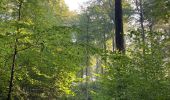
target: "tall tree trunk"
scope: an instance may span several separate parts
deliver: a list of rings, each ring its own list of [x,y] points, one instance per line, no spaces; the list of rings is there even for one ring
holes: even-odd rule
[[[87,20],[86,33],[86,73],[85,71],[86,77],[86,100],[90,99],[89,98],[88,91],[88,82],[89,80],[88,78],[89,74],[88,76],[89,72],[89,47],[88,49],[89,41],[89,25],[88,27],[90,19],[88,13],[87,15]]]
[[[151,48],[151,53],[153,57],[154,49],[154,42],[153,31],[153,27],[154,23],[152,21],[152,19],[151,19],[149,27],[150,35],[150,40],[151,44],[150,42]]]
[[[103,34],[103,42],[104,56],[104,65],[106,65],[107,59],[107,49],[106,38],[106,34],[107,28],[105,28]],[[104,74],[104,68],[105,67],[101,66],[101,74]]]
[[[9,84],[9,89],[8,93],[7,100],[11,100],[11,97],[13,85],[14,76],[15,68],[16,56],[18,52],[17,51],[17,46],[18,40],[17,36],[20,32],[19,28],[20,29],[19,25],[18,27],[17,25],[17,33],[15,35],[15,39],[14,48],[12,60],[11,71],[10,79]],[[18,7],[18,23],[21,19],[21,13],[22,1],[20,0]]]
[[[103,40],[104,44],[103,42],[104,55],[104,65],[106,65],[106,42],[105,31],[103,34]],[[101,70],[101,74],[105,73],[104,72],[104,67],[102,65]]]
[[[11,98],[12,89],[13,85],[14,73],[15,67],[15,63],[17,52],[17,44],[15,43],[13,56],[12,60],[11,73],[9,84],[9,88],[7,100],[10,100]],[[14,41],[17,42],[17,40]]]
[[[122,11],[122,0],[115,0],[115,38],[116,48],[119,52],[120,53],[124,54],[125,53],[124,40],[123,25],[123,20],[122,16],[123,18]],[[121,69],[120,67],[116,67],[116,72],[117,70],[116,75],[117,73],[116,81],[117,79],[116,93],[117,97],[116,95],[116,99],[124,99],[122,98],[123,96],[123,87],[124,89],[123,85],[122,81],[123,82],[122,78]]]
[[[115,0],[115,28],[116,42],[116,49],[120,52],[124,53],[125,52],[124,41],[123,25],[123,20],[122,16],[123,18],[122,13],[122,0]]]
[[[115,22],[115,16],[114,18],[115,15],[114,10],[114,6],[112,0],[109,0],[109,4],[110,8],[112,8],[111,12],[109,14],[110,19],[114,22]],[[116,34],[112,34],[112,51],[114,52],[116,47],[115,44],[115,35]],[[113,26],[112,32],[113,30],[113,33],[115,32],[115,28]]]
[[[145,55],[146,51],[145,53],[146,49],[145,51],[146,46],[145,41],[145,34],[144,21],[143,7],[143,0],[136,0],[136,7],[139,14],[140,19],[139,19],[141,30],[142,44],[143,52],[142,50],[143,56],[143,63],[144,65],[142,66],[145,66],[146,62],[145,59]],[[147,74],[147,70],[145,68],[143,69],[144,73],[143,71],[145,78],[145,80],[148,80]]]
[[[143,9],[142,0],[139,0],[140,12],[140,21],[141,27],[142,35],[143,49],[143,55],[145,55],[145,37],[144,26],[144,22]]]
[[[142,36],[143,50],[143,55],[145,55],[145,34],[144,29],[145,31],[144,26],[144,21],[143,8],[143,3],[142,5],[143,1],[141,0],[136,0],[136,7],[140,17],[140,21],[139,19],[140,23]]]

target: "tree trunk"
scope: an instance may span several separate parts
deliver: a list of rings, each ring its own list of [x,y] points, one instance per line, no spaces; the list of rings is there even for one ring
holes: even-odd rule
[[[144,21],[143,8],[142,0],[138,0],[140,1],[136,0],[136,7],[140,17],[140,21],[139,19],[140,23],[142,36],[143,50],[143,55],[145,55],[145,34],[144,29],[145,31],[144,26]]]
[[[109,14],[110,19],[114,22],[115,22],[115,16],[114,18],[115,15],[113,7],[114,9],[114,5],[111,3],[113,3],[112,0],[109,0],[109,4],[110,8],[112,8],[111,12]],[[115,44],[115,36],[114,31],[115,33],[115,28],[113,26],[112,32],[113,30],[112,39],[112,51],[114,52],[116,47]]]
[[[104,55],[103,59],[104,57],[104,66],[106,66],[107,58],[107,50],[106,37],[106,32],[107,30],[106,27],[103,33],[103,43]],[[105,67],[101,66],[101,74],[104,74],[104,68]]]
[[[122,16],[123,18],[122,11],[122,0],[115,0],[115,38],[116,48],[118,51],[118,52],[123,54],[125,53],[124,40],[123,25],[123,20]],[[121,72],[121,68],[117,67],[118,68],[115,68],[117,72],[117,76],[116,78],[117,82],[116,91],[116,98],[114,99],[122,99],[123,93],[123,87],[122,83],[123,85],[122,81],[123,83]]]
[[[18,52],[17,51],[17,46],[18,40],[17,36],[20,32],[20,30],[18,29],[20,29],[18,25],[17,28],[17,33],[15,35],[16,40],[15,38],[14,50],[13,55],[11,68],[11,72],[9,84],[9,89],[8,93],[7,100],[11,100],[11,97],[13,85],[14,76],[15,68],[16,56]],[[18,23],[21,19],[21,11],[22,1],[20,0],[18,7]]]
[[[88,24],[89,26],[89,21],[90,19],[88,13],[87,16],[87,20],[86,33],[86,68],[85,72],[86,76],[86,100],[88,100],[89,97],[88,92],[88,84],[89,78],[88,80],[89,76],[88,78],[89,74],[89,47],[88,49],[89,41],[89,28]]]
[[[116,37],[115,35],[116,39],[116,49],[120,52],[124,53],[125,52],[124,41],[123,29],[123,25],[122,10],[122,0],[115,0],[115,33]]]
[[[144,25],[144,20],[143,11],[142,0],[139,0],[140,12],[139,11],[140,15],[140,21],[141,27],[142,35],[143,49],[143,55],[145,55],[145,38]]]
[[[13,56],[12,61],[11,71],[11,75],[9,85],[8,97],[7,100],[11,100],[11,94],[13,85],[14,73],[15,65],[15,61],[17,53],[17,44],[15,43]],[[15,40],[15,42],[16,42],[16,41]]]

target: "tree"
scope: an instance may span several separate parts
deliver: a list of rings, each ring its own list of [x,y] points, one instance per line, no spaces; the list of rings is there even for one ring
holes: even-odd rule
[[[117,48],[119,52],[125,52],[124,42],[124,38],[123,35],[124,37],[123,33],[124,35],[123,30],[123,20],[122,15],[123,17],[122,12],[122,0],[115,0],[115,33],[116,37],[115,35],[116,41],[116,48]]]
[[[157,99],[164,100],[169,100],[170,95],[170,56],[170,27],[169,0],[93,0],[86,3],[82,11],[78,13],[69,11],[67,6],[64,2],[64,0],[0,0],[0,82],[0,99],[14,99],[18,100],[33,99],[38,99],[77,100],[110,100],[114,99],[119,100],[153,100]],[[112,39],[114,42],[116,38],[116,47],[114,49],[115,42],[112,46]],[[124,44],[124,36],[126,39],[126,51]],[[119,52],[114,52],[116,48]]]
[[[14,36],[15,36],[15,40],[13,53],[12,57],[13,55],[12,59],[11,72],[11,74],[9,84],[9,90],[7,100],[11,100],[11,94],[13,86],[14,74],[16,61],[16,57],[18,52],[18,39],[17,35],[20,34],[20,28],[21,27],[17,26],[17,30],[15,31],[17,31]],[[17,18],[18,24],[20,22],[21,18],[21,10],[23,1],[21,0],[19,0],[18,3],[18,13]]]

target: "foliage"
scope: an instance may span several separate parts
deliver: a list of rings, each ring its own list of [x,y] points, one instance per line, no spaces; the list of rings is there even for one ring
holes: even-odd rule
[[[129,2],[132,1],[140,1],[138,0],[122,0],[123,8],[123,12],[126,50],[126,55],[116,51],[115,45],[114,26],[115,22],[114,19],[115,15],[114,10],[114,0],[94,0],[87,2],[87,3],[80,13],[70,11],[64,1],[65,0],[0,0],[0,99],[6,99],[9,91],[9,81],[11,77],[11,67],[15,59],[14,68],[14,75],[11,99],[18,100],[32,99],[41,100],[93,100],[166,100],[170,99],[170,29],[169,0],[141,0],[143,9],[144,21],[145,45],[142,40],[142,29],[139,24],[140,22],[135,2]],[[16,58],[12,60],[15,49],[17,50]],[[145,49],[145,53],[141,53],[143,49]]]

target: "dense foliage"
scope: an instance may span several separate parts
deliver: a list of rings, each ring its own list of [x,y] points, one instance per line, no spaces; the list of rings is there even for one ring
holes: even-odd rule
[[[115,30],[117,30],[115,21],[116,16],[115,9],[115,0],[92,0],[86,2],[79,13],[70,11],[64,1],[65,0],[0,0],[0,100],[8,99],[9,100],[46,100],[170,100],[170,16],[170,0],[122,0],[123,20],[123,25],[124,29],[122,32],[124,41],[123,54],[116,44],[122,41],[115,41],[120,38],[115,36]]]

